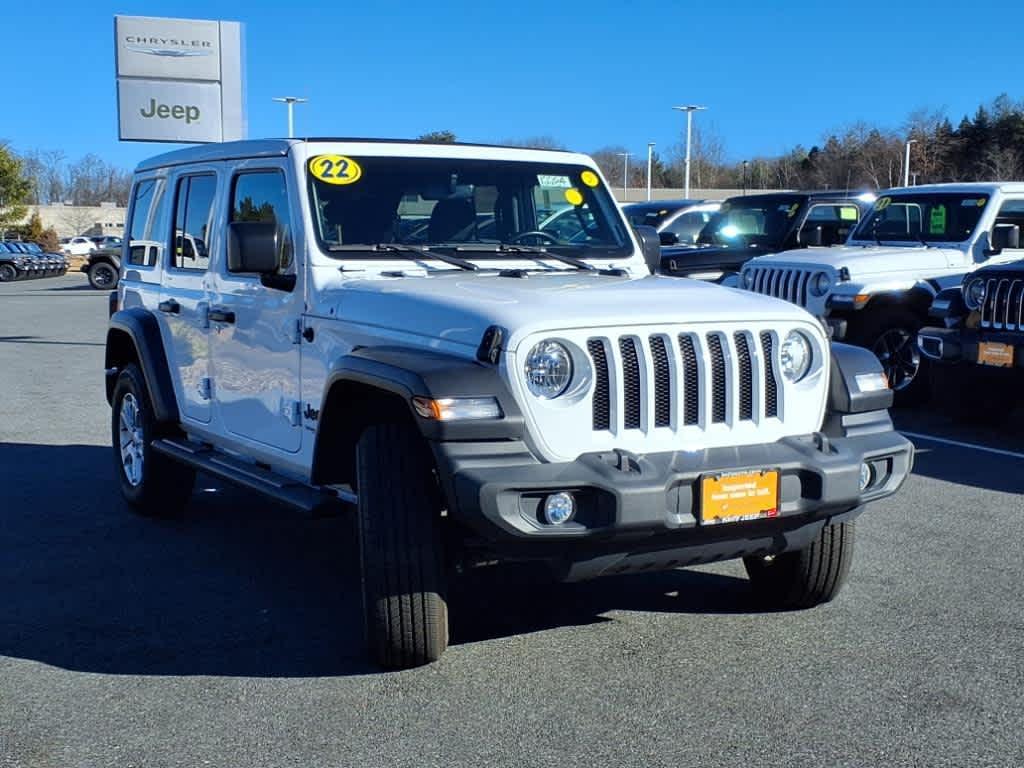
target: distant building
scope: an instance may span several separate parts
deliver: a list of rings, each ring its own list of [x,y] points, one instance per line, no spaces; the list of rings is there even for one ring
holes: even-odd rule
[[[127,209],[111,202],[93,206],[76,206],[67,204],[29,205],[25,219],[25,223],[34,213],[38,213],[44,227],[53,227],[60,238],[82,235],[89,236],[111,235],[123,237]]]

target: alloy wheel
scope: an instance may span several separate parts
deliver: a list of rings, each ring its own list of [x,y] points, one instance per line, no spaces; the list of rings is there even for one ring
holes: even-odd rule
[[[140,420],[138,402],[133,394],[129,392],[122,398],[119,417],[119,439],[122,467],[126,478],[132,487],[136,487],[142,482],[143,476],[144,450],[145,444],[143,431]]]
[[[911,385],[920,370],[921,362],[920,354],[917,348],[915,334],[903,328],[892,328],[882,333],[871,348],[879,360],[888,379],[890,387],[895,391],[902,391]]]

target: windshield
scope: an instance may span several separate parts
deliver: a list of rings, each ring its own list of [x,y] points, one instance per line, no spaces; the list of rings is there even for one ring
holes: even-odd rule
[[[851,239],[871,241],[942,242],[961,242],[967,240],[973,232],[989,199],[987,194],[922,193],[883,196],[876,201],[872,210],[864,219],[854,232]]]
[[[790,195],[756,197],[727,200],[702,229],[698,237],[699,244],[739,247],[772,248],[780,245],[791,228],[804,202],[804,198]]]
[[[669,218],[675,214],[682,208],[696,204],[687,200],[685,203],[675,203],[667,202],[651,204],[651,203],[634,204],[623,206],[623,212],[630,223],[635,226],[644,225],[658,228]]]
[[[630,241],[610,195],[595,173],[583,166],[469,159],[368,157],[349,158],[336,155],[319,155],[309,160],[308,173],[317,234],[322,248],[332,255],[380,244],[456,248],[499,256],[501,246],[538,246],[589,258],[627,255]]]

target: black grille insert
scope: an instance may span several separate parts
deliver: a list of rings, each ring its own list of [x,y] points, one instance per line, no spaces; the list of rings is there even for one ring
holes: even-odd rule
[[[746,334],[742,332],[737,332],[733,335],[736,347],[739,372],[739,420],[753,420],[753,373],[752,359]]]
[[[765,392],[765,417],[778,417],[778,396],[775,372],[774,347],[772,334],[766,330],[760,334],[760,338],[764,363],[765,378],[764,382]]]
[[[640,429],[641,404],[640,381],[640,368],[635,339],[631,337],[621,337],[619,341],[619,347],[622,358],[623,388],[624,402],[623,425],[625,429]]]
[[[687,426],[699,424],[700,402],[700,392],[698,384],[698,361],[694,342],[692,337],[684,334],[679,336],[678,340],[682,363],[681,377],[683,384],[684,397],[683,404],[683,424]]]
[[[599,339],[590,339],[586,344],[593,363],[595,376],[593,402],[593,427],[594,431],[610,429],[610,400],[608,363],[604,343]]]
[[[712,419],[712,423],[723,423],[726,419],[726,367],[723,347],[721,339],[717,333],[707,334],[707,339],[711,362]]]
[[[650,336],[649,341],[653,365],[655,389],[655,427],[669,427],[671,422],[671,394],[670,371],[666,346],[664,338],[660,336]]]

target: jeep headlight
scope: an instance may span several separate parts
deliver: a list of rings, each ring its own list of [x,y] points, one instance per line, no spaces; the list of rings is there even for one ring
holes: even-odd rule
[[[787,380],[796,383],[805,377],[811,366],[812,360],[812,345],[810,339],[803,333],[799,331],[791,331],[782,342],[780,349],[780,361],[783,374]]]
[[[524,371],[528,389],[535,396],[541,399],[554,399],[564,393],[571,383],[573,371],[572,358],[567,348],[559,342],[548,339],[537,343],[529,352],[525,360]]]
[[[980,309],[985,299],[986,283],[985,278],[975,277],[967,282],[963,290],[963,295],[966,306],[972,311]]]
[[[831,287],[832,282],[830,276],[825,272],[818,272],[812,276],[810,284],[811,292],[814,296],[820,297],[825,295]]]
[[[748,290],[752,288],[754,280],[754,275],[753,270],[747,269],[742,272],[741,281],[742,279],[742,287]]]

